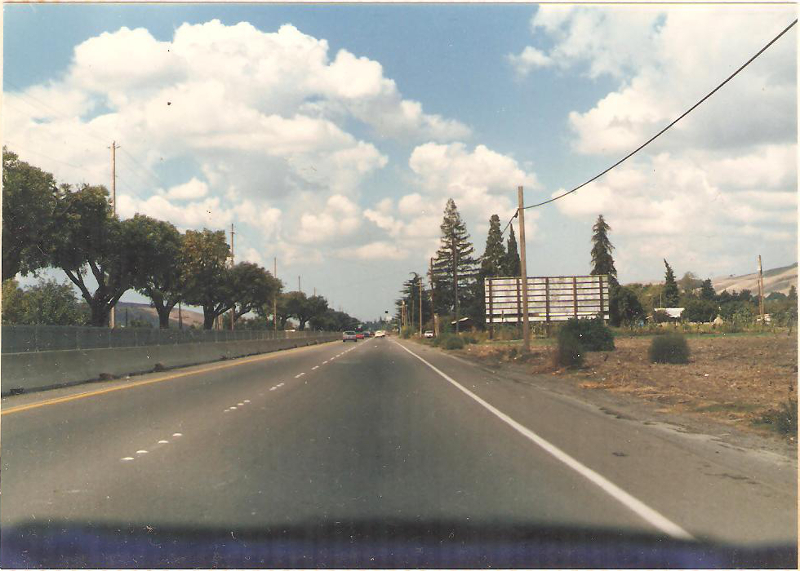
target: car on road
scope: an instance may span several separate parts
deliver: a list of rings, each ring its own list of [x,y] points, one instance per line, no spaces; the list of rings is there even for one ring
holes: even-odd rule
[[[356,338],[359,339],[363,339],[365,338],[365,334],[362,332],[356,332]]]
[[[430,330],[428,330],[424,332],[424,338],[433,338],[434,336],[434,332]]]
[[[383,330],[379,330],[375,332],[375,338],[385,338],[386,336],[386,332]]]
[[[343,342],[350,341],[358,342],[357,341],[358,337],[355,331],[346,331],[344,332],[343,333]]]

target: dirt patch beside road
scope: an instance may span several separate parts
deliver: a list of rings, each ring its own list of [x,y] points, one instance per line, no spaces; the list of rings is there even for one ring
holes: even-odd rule
[[[791,398],[796,398],[797,385],[797,336],[778,335],[758,335],[691,337],[687,339],[691,352],[690,363],[686,365],[651,364],[647,358],[651,337],[615,338],[616,351],[586,353],[584,367],[573,371],[552,369],[551,347],[537,340],[529,355],[521,356],[517,344],[493,344],[469,346],[462,352],[487,364],[501,366],[505,363],[519,363],[528,373],[554,375],[577,384],[581,389],[607,391],[621,395],[627,395],[655,403],[659,412],[697,415],[749,431],[765,434],[776,434],[771,426],[761,422],[763,415],[780,409]]]

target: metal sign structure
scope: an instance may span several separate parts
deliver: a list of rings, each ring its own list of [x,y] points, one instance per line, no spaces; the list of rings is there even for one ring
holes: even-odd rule
[[[607,275],[584,276],[527,277],[529,321],[546,322],[566,321],[570,319],[592,318],[602,315],[603,319],[608,319],[609,282]],[[522,322],[522,296],[521,277],[509,277],[507,278],[489,278],[485,280],[485,296],[486,320],[487,324],[514,323]]]

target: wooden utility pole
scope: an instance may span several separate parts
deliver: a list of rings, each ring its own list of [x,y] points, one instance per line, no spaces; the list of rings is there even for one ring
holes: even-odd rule
[[[182,302],[178,302],[178,313],[179,329],[183,330],[182,310]]]
[[[298,276],[298,292],[302,292],[301,283],[301,276]]]
[[[423,331],[423,322],[422,324],[423,316],[423,281],[420,275],[419,284],[419,293],[420,297],[419,304],[419,329],[420,337],[422,337]]]
[[[114,141],[112,141],[111,150],[111,195],[112,215],[116,217],[116,191],[115,193],[116,183],[115,152],[118,147]],[[110,310],[109,321],[110,328],[115,328],[115,306],[112,306]]]
[[[230,231],[231,235],[231,268],[235,267],[234,256],[234,225],[232,222]],[[235,305],[230,309],[231,323],[230,328],[232,332],[234,329]]]
[[[520,277],[522,293],[523,311],[522,321],[523,327],[523,350],[526,354],[530,352],[530,335],[528,305],[528,292],[526,258],[526,243],[524,219],[524,203],[523,186],[518,186],[518,210],[520,245]]]
[[[763,281],[762,260],[760,254],[758,257],[758,267],[759,273],[758,280],[759,302],[759,310],[762,327],[763,327],[765,318],[764,311],[764,290]]]
[[[431,309],[433,323],[434,335],[438,337],[439,333],[438,322],[435,305],[434,292],[434,279],[433,264],[434,258],[430,257],[430,273]]]
[[[274,330],[277,331],[277,289],[273,298],[273,320]],[[274,270],[273,275],[277,280],[277,259],[278,258],[274,257]]]

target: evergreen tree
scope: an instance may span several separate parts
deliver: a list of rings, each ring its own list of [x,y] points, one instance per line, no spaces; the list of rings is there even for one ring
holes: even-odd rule
[[[440,245],[433,263],[434,283],[437,312],[446,313],[451,312],[460,316],[468,313],[468,307],[461,307],[471,298],[475,298],[470,294],[477,273],[476,269],[477,261],[473,258],[474,248],[469,240],[470,236],[453,200],[449,199],[446,206],[442,223],[440,227],[442,232]]]
[[[513,224],[509,224],[509,229],[510,231],[507,243],[507,248],[505,264],[502,272],[508,277],[518,277],[520,274],[521,263],[516,239]]]
[[[611,228],[605,221],[601,213],[592,228],[593,232],[592,240],[593,246],[591,252],[592,266],[591,275],[608,275],[611,288],[618,286],[617,277],[617,273],[611,253],[614,249],[608,237],[608,233]]]
[[[665,284],[663,294],[663,299],[664,307],[677,307],[679,303],[679,292],[674,273],[671,267],[665,259],[664,261],[666,269],[665,280]]]
[[[796,286],[792,285],[787,296],[790,301],[796,302],[797,300],[797,293]]]
[[[716,295],[711,279],[707,279],[702,282],[700,290],[700,298],[704,300],[712,301],[715,299]]]
[[[481,278],[501,276],[504,270],[507,254],[503,244],[499,217],[496,213],[490,217],[489,224],[489,229],[484,253],[481,259],[481,268],[480,272]]]

